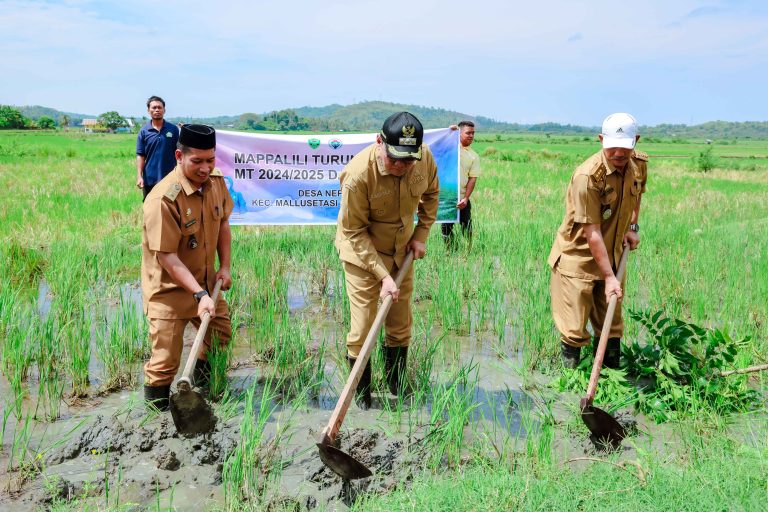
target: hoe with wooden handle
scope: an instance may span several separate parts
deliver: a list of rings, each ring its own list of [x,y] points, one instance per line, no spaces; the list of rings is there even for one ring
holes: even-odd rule
[[[198,392],[194,391],[191,376],[203,344],[203,342],[211,317],[207,311],[203,317],[185,366],[182,376],[176,384],[176,392],[170,396],[170,410],[175,425],[179,433],[189,436],[204,433],[211,432],[215,427],[217,420],[211,407]],[[219,292],[222,285],[222,280],[217,280],[212,297],[215,306]]]
[[[582,419],[595,438],[600,441],[608,443],[615,448],[619,446],[626,435],[624,427],[608,413],[592,404],[597,389],[597,385],[603,361],[614,314],[618,299],[615,294],[610,297],[605,317],[598,346],[596,352],[586,395],[580,402],[581,415]],[[616,278],[620,283],[624,274],[629,253],[629,248],[625,248],[621,258]]]
[[[334,410],[326,427],[323,431],[321,439],[317,444],[320,457],[324,464],[345,480],[351,480],[371,476],[372,472],[363,464],[350,455],[337,448],[335,444],[337,436],[363,372],[368,362],[379,331],[392,304],[392,298],[389,294],[383,301],[379,308],[372,326],[364,342]],[[409,251],[394,281],[399,288],[413,260],[413,254]]]

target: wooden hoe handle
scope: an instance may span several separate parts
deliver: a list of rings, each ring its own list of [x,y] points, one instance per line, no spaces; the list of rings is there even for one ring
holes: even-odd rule
[[[211,319],[210,314],[206,311],[203,316],[202,320],[186,363],[182,376],[177,383],[177,389],[184,391],[189,391],[192,387],[192,383],[190,377],[194,369],[198,357],[203,344],[203,341]],[[212,298],[215,308],[218,298],[219,292],[224,281],[220,279],[216,282]]]
[[[385,319],[392,304],[392,295],[387,295],[379,308],[372,326],[363,344],[334,410],[320,440],[324,444],[333,444],[336,438],[352,399],[353,395],[362,376],[363,371],[368,362],[381,326]],[[402,266],[399,270],[395,279],[395,284],[399,288],[413,261],[413,253],[409,251],[404,260]]]
[[[587,404],[591,405],[595,395],[600,372],[602,367],[605,352],[615,310],[617,305],[618,297],[614,294],[610,298],[605,317],[591,373],[586,396]],[[630,250],[628,247],[624,249],[616,276],[617,280],[621,283],[626,268],[626,264]]]

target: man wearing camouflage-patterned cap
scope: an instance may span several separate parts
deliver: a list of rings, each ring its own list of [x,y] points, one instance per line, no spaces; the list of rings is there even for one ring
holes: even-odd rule
[[[417,118],[408,112],[399,112],[386,119],[375,143],[359,152],[344,168],[341,174],[342,202],[337,223],[336,244],[344,268],[351,313],[351,324],[347,339],[347,356],[350,367],[354,366],[358,354],[375,318],[379,299],[391,295],[394,301],[385,321],[386,334],[384,350],[386,379],[392,394],[404,393],[407,355],[412,326],[411,295],[413,288],[413,266],[409,269],[399,289],[392,276],[403,264],[407,251],[412,251],[415,259],[424,258],[429,231],[437,216],[439,197],[439,185],[436,163],[427,145],[423,143],[423,127]],[[357,389],[357,403],[363,410],[372,406],[370,361],[363,373]],[[414,213],[419,219],[414,227]]]

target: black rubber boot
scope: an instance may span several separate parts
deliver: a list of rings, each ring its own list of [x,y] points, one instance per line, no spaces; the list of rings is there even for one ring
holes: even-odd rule
[[[574,347],[565,343],[561,341],[561,356],[562,362],[564,367],[568,369],[573,369],[577,367],[581,359],[581,347]]]
[[[389,390],[391,394],[396,395],[402,394],[407,395],[411,393],[407,381],[407,359],[408,347],[390,347],[384,346],[385,366],[385,375]]]
[[[152,405],[161,411],[168,411],[169,406],[170,385],[158,386],[150,386],[144,385],[144,392],[145,402]]]
[[[621,356],[621,338],[609,338],[607,344],[603,365],[608,368],[615,369],[619,369]]]
[[[612,369],[617,369],[620,367],[621,345],[621,338],[609,338],[607,342],[606,349],[603,361],[603,366]],[[593,351],[593,355],[596,355],[597,349],[599,342],[599,337],[594,337],[592,345]]]
[[[193,382],[194,386],[200,388],[204,388],[208,387],[210,381],[211,369],[210,364],[208,360],[197,359],[193,374]]]
[[[355,393],[356,402],[359,408],[366,411],[372,407],[371,387],[371,366],[369,361],[363,372]],[[349,356],[346,356],[351,370],[356,362],[356,359]]]

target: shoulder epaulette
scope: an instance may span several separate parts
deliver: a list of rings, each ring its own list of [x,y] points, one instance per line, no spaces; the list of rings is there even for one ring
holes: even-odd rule
[[[596,181],[602,181],[606,174],[606,169],[602,162],[598,160],[591,168],[588,174],[591,176],[593,176]]]
[[[648,153],[637,151],[635,151],[633,155],[636,159],[644,161],[648,161],[649,157]]]
[[[164,196],[172,201],[175,201],[179,193],[182,189],[181,185],[177,183],[173,183],[168,189],[164,195]]]
[[[214,168],[214,169],[210,174],[209,176],[219,177],[223,177],[223,175],[220,169],[218,168]]]

